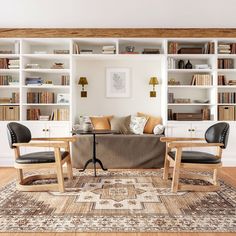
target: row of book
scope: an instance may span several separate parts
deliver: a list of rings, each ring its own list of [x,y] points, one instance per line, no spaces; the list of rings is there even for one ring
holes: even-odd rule
[[[70,76],[68,75],[62,75],[61,78],[61,85],[69,85],[70,83]]]
[[[106,45],[108,46],[103,46],[102,49],[102,54],[115,54],[116,52],[116,47],[113,45]]]
[[[229,58],[225,59],[218,59],[218,69],[233,69],[234,67],[234,60]]]
[[[189,43],[187,44],[175,42],[169,42],[168,45],[168,53],[171,54],[214,54],[215,47],[214,46],[214,42],[207,42],[203,44],[199,43]]]
[[[218,85],[226,85],[227,84],[226,79],[224,75],[218,75]]]
[[[19,59],[12,59],[4,58],[0,58],[0,69],[19,69],[20,67],[20,63]]]
[[[42,92],[27,92],[27,103],[54,103],[54,93],[52,92],[48,92],[44,91]]]
[[[168,103],[174,103],[174,93],[168,93]]]
[[[68,121],[69,119],[69,109],[65,108],[57,109],[52,109],[52,111],[50,115],[41,115],[41,113],[40,109],[33,108],[31,109],[27,109],[27,120],[38,120],[45,121],[49,120],[54,121]]]
[[[9,85],[9,82],[12,82],[13,79],[11,75],[0,75],[0,85]]]
[[[19,103],[20,99],[19,96],[19,92],[13,92],[12,95],[11,99],[11,103]]]
[[[20,115],[19,112],[19,106],[0,106],[0,120],[3,121],[15,121],[19,120]]]
[[[218,44],[218,53],[221,54],[236,54],[236,43],[222,43]]]
[[[221,92],[219,93],[218,94],[218,103],[236,103],[236,92]]]
[[[196,86],[201,85],[212,85],[212,76],[208,74],[194,74],[191,81],[191,85],[198,85]]]

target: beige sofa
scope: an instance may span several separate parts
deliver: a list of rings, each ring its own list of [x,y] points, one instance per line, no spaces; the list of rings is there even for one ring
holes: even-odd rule
[[[160,139],[163,135],[146,134],[142,135],[126,134],[128,135],[116,134],[107,134],[105,135],[96,135],[97,147],[97,156],[102,162],[105,168],[123,168],[121,169],[130,168],[159,168],[163,167],[165,151],[165,143],[160,142]],[[88,160],[92,157],[93,143],[93,139],[92,135],[78,135],[78,140],[73,143],[73,153],[72,157],[73,167],[78,168],[82,168],[86,162]],[[91,163],[87,168],[92,168],[93,166]]]

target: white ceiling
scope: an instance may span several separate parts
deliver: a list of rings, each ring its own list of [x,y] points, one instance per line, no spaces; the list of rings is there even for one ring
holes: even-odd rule
[[[0,27],[79,27],[83,28],[98,27],[119,27],[123,28],[128,27],[192,27],[227,27],[236,28],[236,0],[156,0],[0,0],[1,11],[0,16]]]

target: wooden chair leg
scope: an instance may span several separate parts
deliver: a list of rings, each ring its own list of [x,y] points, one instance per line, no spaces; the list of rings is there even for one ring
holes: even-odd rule
[[[170,162],[167,157],[168,154],[166,153],[164,165],[163,179],[166,180],[168,180],[169,174],[169,170]]]
[[[217,178],[218,169],[214,169],[213,176],[213,183],[214,185],[218,185]]]
[[[61,161],[61,155],[59,147],[54,149],[56,164],[58,184],[58,188],[60,192],[65,192],[64,181],[62,166]]]
[[[175,161],[174,165],[173,174],[172,182],[171,191],[175,193],[178,191],[179,177],[180,170],[181,158],[182,152],[182,148],[177,148],[175,156]]]
[[[73,178],[73,173],[71,159],[70,154],[69,157],[66,163],[67,163],[67,175],[69,180],[72,180]]]
[[[16,169],[17,173],[17,176],[20,183],[24,182],[23,181],[23,170],[21,169]]]

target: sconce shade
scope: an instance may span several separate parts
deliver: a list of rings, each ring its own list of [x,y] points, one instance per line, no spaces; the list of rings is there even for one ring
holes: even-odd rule
[[[80,77],[78,84],[81,85],[87,85],[88,83],[87,78],[85,77]]]
[[[159,83],[157,77],[151,77],[149,83],[151,85],[158,85]]]

